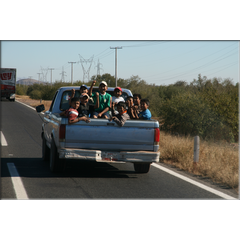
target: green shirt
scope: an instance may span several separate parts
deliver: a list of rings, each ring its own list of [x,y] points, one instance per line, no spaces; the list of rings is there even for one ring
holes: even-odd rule
[[[99,108],[95,109],[96,112],[101,112],[108,107],[110,108],[111,95],[107,93],[104,94],[106,95],[102,95],[100,92],[99,95]],[[94,98],[94,102],[96,103],[96,97],[95,93],[92,93],[92,97]]]

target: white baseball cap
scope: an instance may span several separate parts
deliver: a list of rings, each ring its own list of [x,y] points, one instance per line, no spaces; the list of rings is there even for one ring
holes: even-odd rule
[[[87,97],[89,100],[89,95],[86,93],[82,93],[80,96],[80,98]]]
[[[108,86],[106,82],[105,81],[101,81],[99,85],[100,86],[101,84],[105,84],[103,85]]]

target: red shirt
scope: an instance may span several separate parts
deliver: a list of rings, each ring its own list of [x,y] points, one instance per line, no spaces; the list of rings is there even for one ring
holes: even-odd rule
[[[70,108],[67,110],[66,111],[66,116],[67,116],[69,120],[73,120],[78,117],[78,111],[76,109]]]

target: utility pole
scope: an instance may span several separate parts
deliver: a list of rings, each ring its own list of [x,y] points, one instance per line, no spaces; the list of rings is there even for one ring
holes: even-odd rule
[[[54,68],[49,68],[47,69],[51,70],[51,86],[52,84],[52,70],[54,70]]]
[[[115,87],[117,87],[117,49],[122,49],[122,47],[110,47],[110,49],[115,49]]]
[[[71,63],[71,84],[73,84],[73,63],[77,63],[75,62],[69,62],[67,63]]]
[[[42,73],[37,73],[38,75],[38,81],[40,81],[40,74]]]

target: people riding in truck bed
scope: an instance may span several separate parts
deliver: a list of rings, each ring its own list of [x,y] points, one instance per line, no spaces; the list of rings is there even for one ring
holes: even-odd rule
[[[148,110],[149,104],[149,100],[147,99],[141,99],[141,109],[142,111],[138,114],[137,119],[150,120],[151,120],[151,113],[149,109]]]
[[[134,94],[133,95],[133,101],[134,107],[133,108],[137,114],[138,115],[140,113],[141,109],[140,103],[141,101],[141,95],[136,93]]]
[[[128,96],[126,100],[127,110],[127,112],[130,117],[130,119],[135,119],[136,117],[134,111],[135,113],[134,109],[133,98],[132,96]]]
[[[114,114],[118,114],[118,111],[114,110],[116,109],[119,102],[121,101],[125,102],[124,98],[122,96],[121,98],[122,92],[122,91],[121,87],[116,87],[114,90],[114,96],[112,98],[112,113]]]
[[[71,124],[81,121],[84,121],[88,123],[90,122],[90,119],[87,117],[86,116],[78,117],[79,113],[77,109],[78,109],[80,105],[80,101],[79,98],[75,97],[71,99],[71,106],[70,108],[66,110],[61,113],[60,112],[60,116],[64,116],[68,117],[68,123]]]
[[[115,114],[109,119],[112,120],[118,124],[119,126],[123,126],[125,124],[126,120],[130,119],[130,118],[127,112],[126,107],[126,103],[122,101],[117,104],[117,110],[118,114]]]
[[[95,109],[95,110],[93,113],[93,118],[104,118],[108,119],[110,117],[108,112],[110,109],[112,101],[112,99],[111,95],[106,92],[108,88],[107,82],[103,81],[99,83],[99,95],[100,96],[96,96],[96,93],[92,93],[93,98],[95,99],[98,97],[99,99],[99,108]]]
[[[88,117],[92,114],[93,109],[90,107],[93,107],[95,109],[99,108],[99,97],[98,99],[99,93],[96,93],[96,102],[94,106],[90,105],[89,100],[90,98],[88,94],[86,93],[82,93],[80,96],[80,105],[78,109],[79,115],[79,117],[85,116]]]

